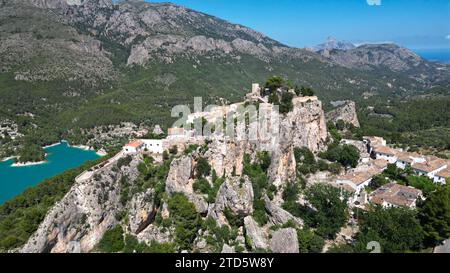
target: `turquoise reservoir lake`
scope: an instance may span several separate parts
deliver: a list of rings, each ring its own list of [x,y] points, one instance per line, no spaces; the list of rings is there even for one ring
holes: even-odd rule
[[[77,148],[71,147],[66,143],[64,141],[63,143],[53,146],[45,148],[47,155],[47,162],[37,165],[18,167],[14,167],[10,166],[15,162],[11,160],[0,162],[0,204],[2,204],[6,201],[14,196],[19,194],[26,189],[35,185],[41,182],[47,178],[50,178],[63,172],[66,170],[80,166],[85,162],[90,160],[94,160],[99,158],[95,151],[89,151]]]

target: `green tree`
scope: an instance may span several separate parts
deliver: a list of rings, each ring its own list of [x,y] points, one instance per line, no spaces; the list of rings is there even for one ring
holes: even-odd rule
[[[369,185],[369,188],[373,190],[375,190],[379,188],[384,185],[388,184],[389,182],[389,180],[385,177],[382,175],[377,175],[373,177]]]
[[[278,76],[274,76],[266,80],[264,87],[264,89],[268,89],[269,93],[273,93],[274,92],[279,88],[283,87],[285,85],[285,81],[282,77]]]
[[[258,152],[257,155],[258,164],[259,164],[261,168],[264,173],[268,170],[271,164],[272,156],[270,152],[264,151],[262,152]]]
[[[304,96],[314,96],[314,92],[315,93],[313,89],[309,87],[302,86],[300,92],[301,90],[301,94]]]
[[[314,155],[308,148],[304,147],[300,148],[296,147],[295,149],[294,147],[294,156],[296,160],[297,166],[297,173],[304,174],[316,173],[319,168],[319,166],[316,160]],[[322,162],[322,168],[323,166],[323,162]]]
[[[419,210],[420,214],[420,218],[426,237],[426,241],[428,245],[434,245],[438,244],[444,240],[450,238],[450,187],[447,183],[447,185],[439,187],[435,192],[431,193],[424,203],[420,206]]]
[[[168,206],[170,213],[172,219],[175,226],[175,241],[178,246],[183,250],[188,250],[192,248],[192,243],[196,237],[197,232],[201,225],[201,218],[197,212],[194,205],[182,194],[175,194],[168,202]]]
[[[120,225],[116,225],[115,227],[111,229],[106,231],[97,246],[100,251],[108,253],[112,253],[121,252],[124,248],[125,246],[123,230],[121,226]]]
[[[402,175],[404,174],[404,171],[398,168],[397,168],[396,164],[388,164],[386,169],[384,172],[388,177],[394,180],[401,180],[403,179]]]
[[[360,158],[360,154],[358,149],[355,146],[351,145],[343,145],[342,149],[341,154],[338,161],[344,166],[348,167],[349,165],[353,168],[355,168],[358,164]]]
[[[275,93],[270,93],[269,95],[268,102],[275,105],[279,105],[280,104],[278,95],[274,92]]]
[[[179,154],[178,153],[178,147],[177,145],[173,145],[169,150],[170,154],[175,155]]]
[[[355,146],[351,145],[339,145],[335,143],[331,143],[326,152],[319,153],[320,157],[324,158],[333,162],[338,162],[346,167],[350,167],[355,168],[358,164],[360,157],[359,150]]]
[[[345,122],[341,119],[339,119],[336,123],[336,128],[340,131],[344,130],[346,127],[346,126]]]
[[[197,174],[196,172],[198,178],[202,177],[209,176],[211,171],[211,167],[207,159],[206,159],[202,157],[198,159],[196,168]]]
[[[297,234],[299,245],[299,249],[300,253],[321,253],[324,245],[324,239],[321,237],[317,235],[311,230],[307,228],[303,228],[305,229],[299,229],[297,230]]]
[[[200,193],[204,194],[208,194],[211,190],[211,186],[209,182],[204,178],[199,178],[201,179],[198,179],[194,182],[193,187],[194,191]]]
[[[293,94],[291,93],[286,92],[282,94],[281,99],[280,107],[279,109],[280,113],[287,113],[291,111],[292,111],[293,107],[293,101],[292,103],[293,98]]]
[[[407,177],[406,178],[406,183],[407,185],[421,190],[426,197],[430,195],[433,192],[437,190],[438,186],[434,181],[429,178],[425,176],[409,176]]]
[[[358,212],[359,218],[360,229],[356,237],[356,242],[355,246],[358,252],[368,252],[366,248],[368,243],[374,241],[379,242],[384,253],[395,253],[421,249],[424,236],[423,230],[417,217],[417,213],[415,211],[405,208],[384,208],[377,206],[367,212]]]
[[[324,184],[315,184],[306,191],[306,198],[315,209],[313,211],[309,210],[306,215],[307,220],[312,227],[316,228],[316,233],[325,238],[334,238],[335,234],[341,229],[347,221],[349,215],[348,214],[347,198],[341,190],[330,185]]]

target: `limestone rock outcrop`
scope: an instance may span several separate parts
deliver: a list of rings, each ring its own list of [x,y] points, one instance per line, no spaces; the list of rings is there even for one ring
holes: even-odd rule
[[[270,222],[274,225],[281,225],[285,224],[289,221],[291,221],[298,225],[299,227],[303,227],[303,220],[294,216],[280,207],[272,203],[266,195],[264,198],[265,204],[265,208],[268,214],[269,214],[269,218]]]
[[[164,229],[156,226],[152,224],[148,226],[141,232],[137,235],[138,240],[147,243],[145,244],[150,244],[153,242],[163,243],[167,243],[171,242],[172,239],[170,230]]]
[[[142,231],[152,222],[154,218],[156,213],[156,209],[153,201],[154,189],[149,189],[145,192],[136,194],[132,198],[128,207],[129,215],[129,226],[132,233],[138,234]]]
[[[294,107],[292,111],[286,115],[286,123],[282,125],[281,129],[286,131],[285,135],[288,135],[292,140],[293,147],[306,147],[313,152],[317,152],[323,149],[328,135],[324,112],[322,108],[322,102],[314,97],[310,100],[305,102],[301,100],[297,101],[294,100]]]
[[[331,111],[326,113],[326,117],[327,121],[330,121],[335,123],[340,120],[344,121],[346,123],[354,125],[356,127],[360,127],[360,124],[357,116],[356,109],[356,105],[354,101],[342,101],[338,102],[335,102],[336,108]]]
[[[277,253],[299,253],[299,249],[297,233],[295,229],[291,228],[287,228],[285,229],[281,229],[275,232],[272,236],[270,243],[270,248],[272,252]]]
[[[190,181],[193,177],[194,165],[193,158],[189,156],[184,156],[180,158],[175,160],[171,164],[170,170],[166,182],[166,192],[170,195],[177,193],[192,193],[192,185],[190,185]]]
[[[221,253],[227,254],[231,254],[235,253],[234,247],[229,246],[228,244],[224,244],[222,249]]]
[[[54,252],[52,253],[77,252],[89,252],[100,240],[107,229],[117,224],[116,213],[124,209],[120,200],[121,180],[125,179],[130,183],[134,183],[138,175],[137,166],[140,158],[135,157],[128,166],[122,166],[120,170],[113,170],[117,166],[114,164],[105,168],[97,175],[87,180],[76,182],[67,194],[49,211],[37,230],[28,241],[19,251],[29,253]],[[137,219],[135,222],[136,226],[141,222]]]
[[[243,161],[245,153],[251,154],[254,149],[250,143],[246,141],[236,141],[214,140],[209,146],[209,150],[205,153],[205,157],[207,158],[211,165],[212,169],[216,171],[217,176],[230,175],[234,173],[238,176],[242,175]]]
[[[250,216],[247,216],[244,220],[245,231],[249,241],[253,250],[260,249],[267,249],[268,247],[268,236],[264,231],[263,229],[259,227],[255,220]]]
[[[236,177],[228,178],[225,183],[223,183],[218,192],[214,205],[209,209],[208,215],[215,219],[219,225],[227,224],[224,214],[225,209],[229,209],[233,214],[241,216],[245,216],[250,215],[253,211],[253,201],[254,197],[253,188],[251,183],[247,176],[242,177]]]
[[[166,183],[166,191],[170,196],[176,193],[181,193],[185,195],[195,206],[197,211],[202,214],[206,214],[208,211],[208,203],[204,200],[203,196],[194,193],[193,186],[194,181],[193,177],[194,173],[194,166],[195,162],[193,156],[183,156],[182,158],[176,159],[172,162]]]
[[[275,142],[277,146],[273,153],[271,165],[269,169],[268,174],[271,183],[279,187],[284,185],[288,182],[293,180],[296,176],[295,172],[296,164],[293,151],[295,147],[306,147],[313,152],[321,151],[325,147],[325,143],[328,135],[325,119],[325,115],[322,109],[322,103],[315,97],[306,100],[302,98],[295,100],[293,110],[280,118],[280,126],[279,133],[276,137]]]

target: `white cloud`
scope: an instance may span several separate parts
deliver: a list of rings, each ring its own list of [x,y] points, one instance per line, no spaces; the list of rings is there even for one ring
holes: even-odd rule
[[[446,36],[446,39],[450,40],[450,34]]]

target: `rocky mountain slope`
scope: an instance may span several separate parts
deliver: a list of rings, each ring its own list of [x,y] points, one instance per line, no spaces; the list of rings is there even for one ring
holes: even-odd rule
[[[391,45],[368,45],[349,50],[321,50],[319,54],[308,50],[288,47],[262,34],[241,25],[233,24],[212,16],[170,3],[149,3],[141,1],[122,1],[115,3],[109,0],[2,0],[0,4],[0,72],[0,117],[20,124],[19,133],[26,135],[30,141],[44,145],[59,140],[77,128],[88,128],[131,121],[137,124],[146,121],[152,124],[171,125],[169,109],[175,105],[192,103],[193,96],[202,96],[206,103],[214,103],[224,98],[230,101],[240,101],[251,83],[263,81],[272,75],[281,75],[293,84],[313,87],[328,109],[328,101],[349,99],[364,103],[368,98],[384,100],[388,97],[401,97],[425,93],[430,86],[448,85],[449,73],[448,67],[425,61],[405,49]]]
[[[254,73],[248,64],[258,62],[265,71],[260,71],[256,73],[287,73],[295,80],[292,69],[307,70],[301,76],[308,75],[313,67],[326,71],[341,81],[340,86],[346,81],[339,73],[353,74],[352,72],[338,69],[335,64],[354,69],[366,69],[370,67],[388,68],[394,72],[406,72],[419,66],[423,70],[428,69],[430,73],[424,74],[421,80],[428,83],[443,79],[439,77],[430,78],[431,72],[436,72],[436,68],[405,49],[389,45],[368,45],[354,49],[331,38],[321,49],[323,57],[302,49],[290,48],[251,29],[173,4],[159,4],[140,1],[121,1],[117,5],[108,0],[53,0],[49,1],[27,0],[2,2],[2,17],[12,19],[2,24],[3,65],[2,71],[13,71],[17,80],[47,81],[56,78],[72,81],[82,79],[93,82],[92,78],[101,78],[107,81],[113,81],[117,71],[125,72],[127,66],[150,67],[188,62],[198,69],[203,65],[207,65],[208,60],[214,60],[216,66],[230,64],[242,67],[246,73]],[[160,75],[160,80],[169,86],[182,75]],[[24,64],[34,63],[31,68],[13,69],[18,62]],[[21,19],[31,17],[31,21],[39,21],[39,25],[29,26]],[[323,89],[342,88],[338,86],[322,86]],[[43,63],[35,60],[36,56],[42,57]],[[368,79],[358,79],[361,85]],[[301,80],[310,82],[310,76]],[[344,52],[338,49],[353,49]],[[330,57],[326,52],[332,50]]]
[[[420,83],[427,83],[430,85],[436,82],[448,80],[449,67],[445,65],[426,61],[412,51],[393,44],[375,44],[377,45],[366,44],[353,49],[343,50],[333,50],[325,49],[319,52],[323,56],[327,58],[333,62],[346,67],[351,68],[361,69],[369,71],[375,71],[383,69],[388,69],[393,72],[398,72],[405,73],[412,79]]]
[[[357,115],[355,102],[351,101],[337,101],[339,102],[334,102],[332,103],[335,107],[336,108],[326,113],[326,117],[327,121],[331,122],[336,123],[340,120],[341,120],[347,124],[351,124],[356,127],[360,127],[360,124]]]
[[[123,157],[115,163],[97,171],[91,178],[77,181],[63,199],[50,210],[36,232],[20,250],[22,252],[86,252],[95,251],[105,232],[117,226],[121,226],[126,234],[136,237],[139,242],[149,244],[156,242],[159,244],[174,243],[178,244],[178,251],[186,250],[202,252],[233,251],[238,248],[250,251],[269,250],[276,252],[299,252],[296,229],[288,228],[274,229],[290,223],[299,228],[303,228],[303,220],[281,208],[283,201],[283,192],[289,183],[296,181],[297,177],[294,147],[309,147],[316,152],[323,149],[327,138],[324,113],[320,101],[294,105],[293,111],[282,117],[279,144],[270,155],[266,173],[261,177],[266,177],[268,185],[257,187],[256,177],[249,173],[249,164],[261,164],[261,154],[264,150],[259,141],[237,141],[215,138],[190,153],[179,151],[163,163],[153,163],[145,153]],[[212,233],[215,227],[203,227],[195,231],[195,235],[187,246],[179,245],[180,236],[176,221],[169,225],[163,225],[164,221],[169,222],[177,216],[171,200],[181,194],[192,203],[196,213],[204,220],[222,228],[228,227],[236,232],[233,238],[219,242],[220,249],[214,248],[217,237]],[[200,178],[215,187],[217,192],[206,194],[198,191],[197,184]],[[263,213],[267,219],[264,225],[255,221],[256,212]],[[200,165],[204,165],[204,159],[211,168],[202,178]]]
[[[338,41],[336,38],[332,37],[328,37],[326,41],[326,42],[323,43],[313,47],[312,49],[315,51],[328,50],[340,50],[344,51],[356,48],[356,46],[349,42],[343,41]]]

